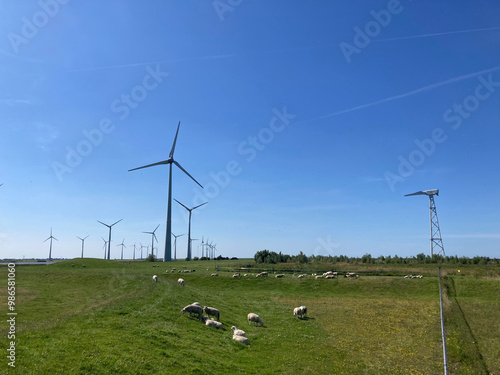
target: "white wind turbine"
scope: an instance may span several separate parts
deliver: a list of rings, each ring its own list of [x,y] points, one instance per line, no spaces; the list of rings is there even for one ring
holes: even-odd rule
[[[104,251],[104,259],[106,259],[106,253],[108,241],[106,241],[102,236],[101,238],[103,239],[104,243],[103,247]]]
[[[431,257],[433,256],[435,247],[439,248],[438,253],[442,253],[444,257],[445,253],[440,231],[435,202],[434,201],[434,195],[439,196],[439,189],[432,189],[430,190],[420,191],[406,195],[404,196],[425,195],[429,196],[430,206],[430,229],[431,251]]]
[[[188,240],[187,259],[190,260],[191,260],[191,236],[190,238],[191,230],[191,219],[192,211],[208,203],[208,202],[203,203],[197,206],[190,208],[189,208],[174,198],[174,200],[182,206],[187,210],[188,210],[189,214],[188,235]]]
[[[160,224],[158,224],[158,225],[155,229],[154,231],[150,232],[142,232],[144,233],[151,234],[152,236],[152,244],[151,249],[152,247],[152,253],[151,253],[154,257],[154,240],[156,239],[157,243],[158,241],[156,237],[155,233],[158,228]]]
[[[108,227],[109,229],[109,238],[107,242],[108,244],[108,250],[107,259],[110,260],[110,252],[111,234],[111,230],[114,225],[123,220],[124,219],[121,219],[116,222],[110,225],[104,223],[98,220],[98,222]]]
[[[116,245],[119,246],[121,246],[122,247],[121,252],[121,260],[123,260],[123,248],[126,247],[124,248],[128,247],[124,244],[124,239],[123,239],[121,244]]]
[[[49,260],[51,260],[52,242],[53,239],[57,241],[59,241],[54,237],[52,235],[52,227],[51,229],[50,233],[50,237],[49,237],[44,241],[42,242],[45,242],[50,239],[49,256]]]
[[[176,243],[177,237],[183,236],[185,234],[178,235],[174,235],[176,234],[172,233],[172,237],[173,235],[175,239],[174,240],[174,260],[176,260]]]
[[[77,236],[77,238],[79,238],[82,242],[82,247],[81,258],[83,258],[84,250],[84,242],[86,238],[90,236],[88,234],[86,237],[82,238]]]
[[[142,250],[145,246],[140,243],[141,259],[140,257],[141,261],[143,258],[143,254]]]
[[[178,162],[174,160],[174,153],[178,134],[180,126],[180,122],[179,122],[173,144],[172,148],[169,155],[168,159],[163,161],[128,170],[131,171],[154,166],[159,165],[169,165],[169,183],[168,190],[167,213],[166,233],[165,248],[164,257],[163,261],[171,261],[171,224],[172,188],[172,164],[174,164],[180,169],[202,188],[204,187],[196,181]]]

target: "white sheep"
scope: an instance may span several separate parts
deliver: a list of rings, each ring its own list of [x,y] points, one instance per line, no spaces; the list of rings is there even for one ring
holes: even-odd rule
[[[190,305],[194,305],[197,306],[202,307],[200,303],[199,302],[195,302]]]
[[[246,332],[237,328],[238,327],[232,326],[231,328],[233,331],[233,335],[240,336],[246,336]]]
[[[218,329],[222,329],[223,327],[223,323],[216,321],[212,319],[207,319],[205,323],[206,325],[207,326],[214,327]]]
[[[213,277],[215,277],[220,276],[216,273],[212,273],[211,276]]]
[[[240,277],[240,273],[234,273],[232,277],[233,278],[239,278]]]
[[[317,275],[316,274],[315,279],[318,279],[323,278],[323,275]]]
[[[180,278],[179,278],[177,282],[182,286],[185,286],[185,282],[184,279]]]
[[[286,275],[282,274],[276,274],[275,277],[278,278],[282,278]]]
[[[152,279],[156,282],[158,281],[158,276],[157,275],[153,275]]]
[[[304,274],[301,274],[297,277],[301,279],[306,277],[308,275]]]
[[[197,314],[199,320],[202,320],[203,313],[203,309],[199,306],[191,304],[182,309],[182,312],[183,314],[187,312],[189,315],[190,318],[191,316],[191,314]]]
[[[306,316],[307,312],[307,307],[305,306],[299,306],[301,307],[296,307],[293,312],[293,315],[297,318],[302,318]]]
[[[247,337],[237,335],[233,335],[233,340],[234,340],[240,343],[247,345],[249,345],[249,341]]]
[[[204,306],[203,309],[209,316],[215,316],[217,321],[221,320],[220,319],[220,313],[218,309],[212,307]]]
[[[256,326],[258,322],[259,323],[262,327],[264,324],[262,320],[257,314],[253,313],[249,313],[247,317],[248,319],[249,325],[251,325],[251,322],[254,322]]]

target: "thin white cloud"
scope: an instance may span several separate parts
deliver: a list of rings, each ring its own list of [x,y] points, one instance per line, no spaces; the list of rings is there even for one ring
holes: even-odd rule
[[[346,109],[335,112],[329,114],[306,120],[295,122],[298,123],[304,123],[318,120],[332,117],[370,107],[389,102],[396,100],[405,98],[428,91],[450,84],[462,81],[471,78],[475,77],[482,74],[490,73],[495,71],[500,70],[500,66],[495,66],[495,67],[455,77],[439,82],[428,85],[402,94],[391,96],[386,98],[371,102]]]
[[[447,238],[468,239],[500,239],[500,234],[490,233],[474,233],[470,234],[448,234],[444,237]]]
[[[36,129],[36,143],[38,147],[44,151],[50,150],[49,145],[59,137],[59,132],[54,126],[42,123],[35,123],[34,125]]]
[[[156,64],[176,62],[182,62],[198,60],[202,60],[221,59],[237,57],[243,54],[228,54],[224,55],[219,55],[203,56],[187,58],[183,58],[143,62],[124,64],[120,64],[94,67],[75,69],[69,71],[72,72],[93,71],[100,70],[113,69],[133,67],[138,66],[142,66]]]
[[[465,33],[468,33],[484,31],[489,31],[500,30],[500,27],[491,27],[489,28],[485,28],[473,29],[454,31],[449,32],[433,33],[410,36],[401,37],[389,38],[374,40],[376,42],[382,42],[402,40],[411,39],[425,38],[429,37],[449,35]]]
[[[27,105],[31,104],[31,101],[27,99],[16,99],[11,98],[7,99],[0,99],[0,105],[6,105],[10,107],[12,107],[22,105]]]

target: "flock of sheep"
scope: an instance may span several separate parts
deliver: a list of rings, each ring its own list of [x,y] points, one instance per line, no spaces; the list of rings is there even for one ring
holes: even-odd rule
[[[222,329],[224,324],[220,322],[220,313],[218,309],[212,307],[204,306],[202,307],[198,301],[186,306],[182,309],[182,314],[188,313],[189,317],[196,315],[200,321],[204,322],[206,326],[213,327],[217,329]],[[249,345],[249,341],[246,337],[246,332],[237,328],[235,325],[230,328],[233,332],[233,340],[246,345]],[[253,322],[256,325],[264,326],[262,319],[256,313],[248,313],[247,318],[250,326]],[[294,309],[294,316],[302,318],[307,311],[306,306]],[[295,313],[297,309],[301,309],[299,313]],[[205,313],[208,315],[203,315]],[[215,318],[210,318],[212,316]]]
[[[207,326],[219,329],[223,329],[223,324],[220,320],[220,311],[215,308],[207,306],[202,306],[198,301],[186,306],[182,310],[182,314],[188,313],[189,317],[194,315]],[[249,346],[249,341],[246,336],[246,332],[237,328],[235,325],[230,328],[233,332],[233,340]],[[256,313],[248,313],[247,318],[249,325],[256,325],[264,326],[263,320]],[[307,306],[300,306],[293,309],[293,316],[299,319],[305,318],[307,314]],[[334,279],[338,277],[338,273],[334,271],[329,271],[319,275],[313,273],[312,276],[316,278]],[[359,277],[356,273],[350,272],[344,275],[345,278],[357,278]],[[255,277],[269,277],[268,272],[260,272]],[[185,280],[180,278],[176,281],[180,286],[185,286]],[[179,270],[178,273],[188,273],[195,272],[195,270]],[[237,272],[232,275],[233,278],[238,278],[242,276],[239,272]],[[275,278],[283,278],[286,274],[275,274]],[[299,278],[305,278],[308,274],[301,274],[299,275],[293,274]],[[158,283],[158,276],[153,274],[153,281]],[[211,276],[214,277],[220,276],[216,273],[212,273]],[[410,275],[404,277],[422,277]],[[170,272],[173,273],[176,271],[174,267]],[[249,275],[245,273],[243,276],[246,277]],[[169,273],[168,269],[166,272]]]

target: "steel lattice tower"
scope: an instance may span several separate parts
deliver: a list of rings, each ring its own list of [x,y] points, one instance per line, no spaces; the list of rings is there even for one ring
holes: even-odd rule
[[[431,243],[431,258],[435,252],[435,249],[437,249],[437,253],[445,257],[445,253],[440,230],[438,219],[435,202],[434,201],[434,195],[429,195],[430,203],[430,229],[431,239],[430,237]]]
[[[439,195],[439,189],[434,189],[430,190],[427,190],[405,195],[406,196],[421,195],[425,195],[429,196],[430,202],[430,229],[431,251],[431,258],[434,254],[434,249],[437,249],[437,253],[445,257],[445,253],[440,230],[437,213],[436,207],[434,199],[434,195]]]

